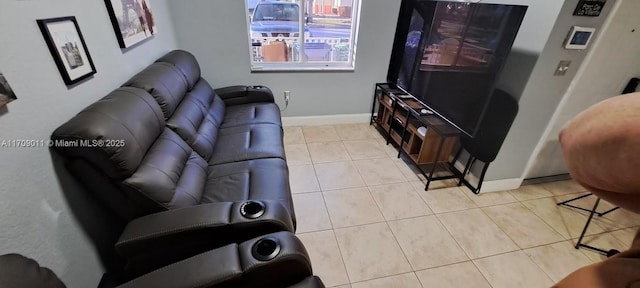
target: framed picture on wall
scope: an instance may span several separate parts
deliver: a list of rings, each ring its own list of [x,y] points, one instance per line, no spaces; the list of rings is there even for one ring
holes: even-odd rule
[[[75,17],[66,17],[36,20],[48,47],[66,85],[73,85],[87,78],[96,73],[95,67],[89,53]]]
[[[149,0],[104,0],[118,41],[121,48],[128,48],[149,38],[157,33],[153,13],[150,6]]]
[[[4,106],[8,103],[12,101],[17,99],[16,95],[15,94],[10,86],[8,82],[2,73],[0,73],[0,107]]]

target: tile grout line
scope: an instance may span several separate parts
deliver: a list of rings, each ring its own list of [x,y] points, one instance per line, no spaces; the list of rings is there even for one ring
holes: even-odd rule
[[[520,205],[530,212],[548,228],[550,229],[550,231],[554,232],[559,235],[559,236],[565,240],[563,235],[559,232],[557,231],[550,225],[535,213],[532,211],[525,205],[521,203],[517,203]],[[487,216],[499,227],[502,229],[498,223],[495,223],[496,221],[488,214],[483,210]],[[521,247],[512,239],[516,245],[517,246],[521,249],[529,249],[533,247],[538,247],[536,246],[535,246],[524,248]],[[537,246],[542,246],[547,245],[551,243],[556,243],[558,242],[552,242],[539,245]],[[507,236],[509,236],[504,230],[503,231]],[[508,203],[510,204],[504,204],[506,205],[510,205],[514,203]]]
[[[530,211],[540,218],[544,222],[549,226],[551,226],[551,228],[562,236],[562,237],[566,239],[562,233],[549,224],[548,221],[546,221],[545,217],[543,217],[540,215],[534,210],[524,203],[526,201],[519,201],[519,203],[525,207]],[[533,201],[538,200],[540,199],[533,199],[531,200],[526,200],[527,202],[529,201]],[[567,232],[570,238],[571,238],[571,234],[568,230]]]
[[[557,281],[553,279],[553,277],[543,269],[541,265],[536,261],[527,253],[523,250],[522,251],[522,252],[531,262],[535,264],[538,269],[544,273],[551,281],[551,282],[556,283],[561,280],[559,280]],[[585,254],[584,256],[588,259],[590,260]],[[529,248],[527,249],[531,249],[533,248]],[[548,245],[550,245],[549,243]]]
[[[414,193],[416,193],[418,196],[426,206],[430,209],[432,214],[429,215],[436,215],[435,211],[433,209],[429,204],[428,201],[425,200],[421,194],[423,189],[420,189],[420,192],[410,181],[409,184],[412,188]],[[420,180],[421,184],[423,182]],[[423,183],[425,186],[426,184]],[[426,192],[428,191],[423,191]]]
[[[333,228],[329,228],[327,229],[323,229],[310,231],[300,232],[301,233],[296,232],[295,235],[301,235],[313,233],[319,232],[323,232],[335,230]]]
[[[491,217],[487,215],[483,208],[491,207],[516,203],[523,205],[539,219],[540,219],[556,233],[560,234],[561,233],[544,220],[546,219],[531,209],[531,208],[524,204],[524,202],[535,200],[550,198],[554,198],[555,201],[557,197],[574,194],[583,193],[586,191],[578,191],[566,194],[560,195],[553,195],[536,198],[528,199],[520,199],[510,192],[514,190],[509,190],[508,193],[517,201],[506,203],[483,206],[481,207],[471,199],[477,207],[464,209],[460,210],[435,213],[428,203],[426,201],[418,191],[418,193],[423,202],[432,210],[432,214],[428,215],[422,215],[397,219],[387,220],[382,213],[384,221],[372,223],[362,224],[351,226],[342,227],[339,229],[345,228],[362,226],[385,222],[385,223],[390,230],[389,222],[392,221],[401,221],[401,220],[418,218],[428,216],[436,216],[441,225],[445,227],[450,236],[453,238],[457,245],[461,248],[457,240],[452,236],[450,231],[443,225],[438,216],[444,214],[470,210],[475,209],[480,209],[484,215],[488,217],[493,223],[495,225],[515,244],[515,242]],[[511,253],[517,251],[521,251],[527,255],[529,259],[535,263],[541,271],[542,270],[551,280],[551,278],[534,260],[523,250],[528,249],[533,249],[537,247],[552,245],[558,243],[567,242],[571,243],[574,238],[571,238],[571,234],[569,234],[569,239],[563,238],[563,240],[539,245],[525,248],[521,248],[516,244],[519,249],[520,250],[510,251],[493,255],[490,255],[473,259],[467,255],[469,260],[463,262],[471,261],[478,270],[479,270],[477,266],[474,261],[480,259],[491,257],[503,254]],[[616,227],[611,230],[593,234],[589,235],[591,237],[601,235],[611,235],[615,239],[622,243],[619,239],[612,234],[614,232],[636,227],[638,226],[620,227],[613,226]],[[357,282],[351,283],[351,284],[374,280],[399,275],[411,273],[415,275],[416,271],[415,269],[412,269],[413,272],[408,272],[402,273],[381,277],[374,278]],[[372,196],[371,192],[370,187],[373,187],[382,185],[397,184],[395,183],[383,183],[374,185],[370,185],[365,182],[363,187],[366,187],[369,192],[369,195]],[[337,242],[337,237],[335,234],[336,228],[333,228],[333,224],[331,219],[331,215],[328,215],[332,229],[322,230],[319,231],[325,231],[332,230],[333,234]],[[406,260],[409,261],[404,250],[399,244],[398,240],[396,236],[393,232],[391,229],[394,239],[401,249]],[[343,190],[341,189],[325,190],[320,187],[323,199],[325,202],[325,209],[327,209],[327,215],[328,213],[328,208],[326,205],[326,200],[324,197],[324,192],[328,191],[339,190]],[[350,158],[352,163],[355,164],[352,156],[346,148],[345,145],[345,149]],[[410,180],[408,180],[406,175],[402,173],[403,179],[404,177],[406,181],[398,183],[413,182]],[[340,245],[338,245],[340,254],[343,261],[343,265],[345,265],[344,258],[340,249]],[[318,180],[316,168],[313,164],[317,164],[312,162],[313,168],[316,175],[316,181]],[[376,205],[380,212],[380,203],[373,198]],[[362,179],[362,172],[356,166],[356,170]],[[419,270],[420,271],[436,268],[442,266],[435,266],[427,269]],[[537,186],[551,193],[550,191],[539,185],[535,185]],[[391,160],[396,160],[391,155],[387,154]],[[451,263],[443,266],[452,265],[457,263]],[[343,147],[344,145],[344,139],[341,139]],[[400,169],[397,164],[394,163],[397,169]],[[311,233],[315,231],[309,231],[304,233]],[[373,159],[384,159],[382,158],[370,158]],[[334,161],[337,162],[347,162],[345,161]],[[308,153],[311,154],[307,146]],[[422,178],[418,180],[422,183]],[[420,283],[423,287],[424,286],[421,281]],[[466,197],[469,198],[469,196],[465,194]],[[298,194],[305,194],[303,193],[295,193]],[[370,160],[368,159],[361,159],[364,160]],[[310,191],[305,193],[311,193]],[[348,282],[351,282],[350,278]],[[347,277],[349,278],[348,272]],[[304,132],[302,136],[304,137]],[[411,183],[409,185],[413,186]],[[415,187],[413,189],[415,192]],[[346,272],[346,265],[345,270]],[[487,282],[491,285],[488,281]],[[306,143],[306,137],[305,140]],[[485,275],[481,273],[484,276]]]
[[[483,209],[479,209],[507,236],[519,249],[514,251],[506,252],[494,255],[482,257],[472,260],[475,260],[501,255],[518,251],[521,251],[531,262],[535,264],[538,269],[544,273],[552,282],[556,282],[537,262],[533,260],[530,255],[524,251],[527,250],[536,248],[556,244],[571,240],[567,240],[557,241],[553,242],[539,245],[525,248],[520,247],[503,229],[500,225],[498,225]],[[518,204],[528,207],[521,203]],[[558,232],[551,227],[553,231]],[[534,213],[535,216],[539,218],[536,214]],[[585,257],[589,257],[586,254]],[[547,223],[543,221],[545,224]],[[474,265],[476,264],[474,261]]]
[[[482,208],[477,208],[501,231],[501,232],[510,239],[515,246],[518,247],[519,250],[523,250],[512,237],[508,235],[500,225],[493,220]]]
[[[487,277],[482,271],[475,261],[474,262],[475,258],[474,260],[470,260],[471,263],[480,274],[483,277],[490,287],[493,287],[493,285],[489,280]],[[504,254],[508,253],[512,253],[510,252],[507,252]]]
[[[540,218],[543,222],[549,226],[555,231],[558,233],[564,238],[564,235],[563,237],[562,233],[549,224],[548,221],[546,221],[545,217],[543,217],[537,213],[532,209],[522,202],[519,202],[534,214]],[[565,224],[565,228],[567,228],[567,232],[569,236],[569,239],[565,239],[570,241],[571,240],[573,239],[569,230],[569,228],[566,224],[564,217],[563,218],[563,224]],[[578,213],[577,214],[585,216],[583,215],[585,214]],[[598,227],[603,228],[598,225]],[[530,201],[532,200],[527,200]],[[575,212],[577,211],[572,211]]]
[[[355,227],[372,224],[381,223],[385,221],[393,221],[411,219],[427,216],[440,215],[461,212],[477,209],[487,208],[491,207],[512,204],[517,202],[510,202],[512,203],[507,203],[490,206],[469,208],[458,210],[447,211],[441,212],[434,212],[428,204],[429,203],[424,203],[432,210],[431,214],[407,217],[389,220],[384,219],[384,220],[369,223],[353,225],[343,227],[339,227],[336,229]],[[336,191],[342,190],[364,188],[368,188],[378,186],[391,185],[389,184],[383,184],[381,185],[367,186],[351,187],[353,188],[336,189],[308,192],[295,193],[295,195],[300,195],[316,193],[320,193]],[[585,235],[585,237],[589,237],[606,234],[613,232],[636,227],[640,228],[640,226],[631,226],[629,227],[623,227],[608,231]],[[573,238],[547,243],[549,244],[556,243],[564,241],[569,241],[577,239],[579,237],[571,237]],[[547,245],[548,244],[540,244],[542,245],[531,246],[533,247],[523,248],[526,249]],[[309,231],[303,233],[319,231],[325,231],[328,229],[323,229],[319,230]],[[395,184],[407,183],[405,182],[398,183],[390,183]],[[423,198],[421,197],[422,201],[425,202]],[[553,230],[558,233],[554,228]],[[500,227],[496,223],[496,226]],[[490,218],[493,221],[494,220]]]
[[[544,218],[538,215],[535,211],[531,210],[528,206],[523,203],[524,202],[532,201],[549,198],[553,198],[554,202],[560,200],[556,198],[570,195],[581,194],[589,191],[581,191],[579,192],[574,192],[566,194],[560,195],[555,195],[534,199],[520,200],[521,204],[525,206],[540,218],[548,225],[550,226]],[[636,226],[624,227],[620,227],[612,230],[606,231],[605,227],[598,225],[598,223],[592,223],[600,228],[604,231],[598,233],[590,234],[586,234],[585,237],[592,237],[600,235],[611,234],[615,238],[617,238],[610,233],[614,232],[634,227],[638,227]],[[565,240],[572,243],[580,237],[572,237],[569,232],[569,239]],[[584,214],[572,208],[570,211],[583,216],[587,216],[589,214]],[[540,187],[544,190],[548,191],[545,187]],[[580,251],[584,254],[589,251]],[[561,233],[556,230],[552,227],[556,232]]]
[[[388,278],[402,275],[407,274],[411,274],[412,272],[415,276],[415,272],[411,271],[409,272],[404,272],[388,275],[386,276],[376,277],[369,279],[353,282],[349,283],[349,285],[357,284],[366,282],[370,281],[379,280],[386,278]],[[423,288],[421,281],[418,280]],[[331,286],[333,287],[329,287],[329,288],[338,287],[336,286]],[[348,284],[344,284],[342,285],[346,285]],[[417,274],[416,277],[417,279]]]
[[[315,176],[317,183],[318,181],[318,186],[321,191],[318,192],[322,198],[325,209],[326,212],[329,219],[330,226],[333,231],[334,227],[328,207],[326,203],[326,200],[324,196],[324,191],[323,193],[322,188],[320,182],[318,178],[318,174],[315,166],[313,164],[312,166]]]
[[[438,214],[434,214],[435,218],[437,219],[439,224],[446,230],[449,235],[454,241],[460,250],[462,250],[470,261],[474,259],[468,254],[470,253],[466,251],[455,237],[446,225],[443,224],[441,220],[439,216],[438,218]]]
[[[335,232],[334,226],[332,222],[328,207],[325,200],[324,193],[321,191],[319,192],[322,198],[324,204],[325,210],[329,219],[331,229],[325,230],[326,231],[330,231],[333,235],[333,237],[336,242],[336,246],[338,247],[338,251],[340,256],[341,263],[345,273],[346,274],[348,283],[351,283],[351,280],[348,271],[347,271],[345,262],[343,254]],[[318,187],[322,190],[315,166],[312,163],[311,167],[312,166],[315,176],[315,178],[318,183]],[[308,151],[308,147],[307,145],[307,149]],[[340,284],[338,285],[342,285],[344,284]]]
[[[318,164],[333,163],[340,162],[353,161],[352,157],[351,156],[344,145],[343,141],[329,141],[325,142],[319,142],[307,143],[307,148],[309,152],[312,164]],[[349,158],[350,159],[338,159],[327,161],[316,160],[312,155],[311,157],[310,149],[308,145],[311,144],[327,144],[329,143],[340,143],[340,144],[344,150],[344,151]]]
[[[371,192],[367,186],[367,190],[369,191],[370,198],[371,196],[373,200],[379,211],[383,217],[385,225],[389,230],[390,231],[393,238],[400,249],[406,262],[408,263],[411,270],[410,272],[405,272],[397,274],[396,275],[400,275],[409,273],[413,273],[416,277],[417,279],[417,275],[415,275],[415,269],[409,260],[406,254],[408,254],[404,250],[402,246],[399,242],[396,235],[390,227],[389,222],[385,217],[379,205],[371,193]],[[385,277],[380,277],[382,278],[389,277],[391,276],[383,276]],[[422,283],[418,280],[419,282],[422,287]]]
[[[335,229],[331,229],[331,231],[334,237],[334,239],[338,248],[338,250],[340,257],[342,265],[342,266],[347,277],[348,284],[350,285],[351,283],[351,278],[346,267],[346,265],[343,254],[342,249],[340,245],[340,242],[338,241]],[[347,285],[345,284],[338,284],[341,285]]]
[[[407,254],[402,247],[402,246],[399,242],[395,234],[391,228],[383,213],[382,214],[382,210],[377,202],[371,193],[371,191],[367,188],[369,192],[370,197],[373,199],[376,206],[382,215],[384,220],[385,226],[388,228],[396,243],[400,249],[405,259],[411,268],[411,272],[415,272],[415,270],[413,266],[409,260],[406,254]]]
[[[437,219],[440,224],[447,232],[454,241],[458,247],[458,248],[464,252],[468,259],[468,260],[463,262],[471,262],[480,274],[491,287],[494,287],[484,274],[479,268],[473,260],[465,249],[460,245],[459,241],[455,238],[451,232],[444,223],[443,224],[440,218],[437,214],[434,214],[435,218]],[[508,253],[510,252],[506,252],[504,253]],[[449,264],[452,265],[454,264]]]

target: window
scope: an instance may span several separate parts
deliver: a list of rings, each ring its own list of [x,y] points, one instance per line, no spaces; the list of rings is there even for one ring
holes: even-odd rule
[[[278,1],[262,0],[245,0],[247,4],[249,24],[249,39],[251,46],[251,71],[298,70],[353,70],[355,61],[356,39],[358,8],[361,0],[282,0]]]

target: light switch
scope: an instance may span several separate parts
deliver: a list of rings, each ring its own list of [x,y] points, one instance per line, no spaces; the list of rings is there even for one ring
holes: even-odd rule
[[[556,70],[555,71],[554,76],[564,76],[569,69],[571,63],[572,62],[567,60],[563,60],[559,62],[559,63]]]

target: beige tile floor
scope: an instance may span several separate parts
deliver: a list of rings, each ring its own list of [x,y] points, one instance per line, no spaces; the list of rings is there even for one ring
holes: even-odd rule
[[[320,276],[328,287],[354,288],[383,287],[548,287],[579,267],[602,260],[604,256],[583,249],[577,250],[573,248],[587,219],[586,213],[559,206],[555,203],[586,193],[582,187],[570,180],[522,187],[516,190],[475,195],[449,181],[433,182],[429,191],[424,191],[424,177],[401,159],[396,159],[397,151],[391,146],[386,146],[383,138],[374,128],[363,124],[285,128],[285,146],[298,225],[297,234],[305,245],[311,258],[315,274]],[[618,210],[604,217],[595,219],[588,232],[585,243],[604,248],[624,250],[630,243],[640,223],[640,216],[623,210]],[[573,203],[589,209],[595,200],[589,197]],[[603,203],[601,210],[612,206],[607,203]]]

